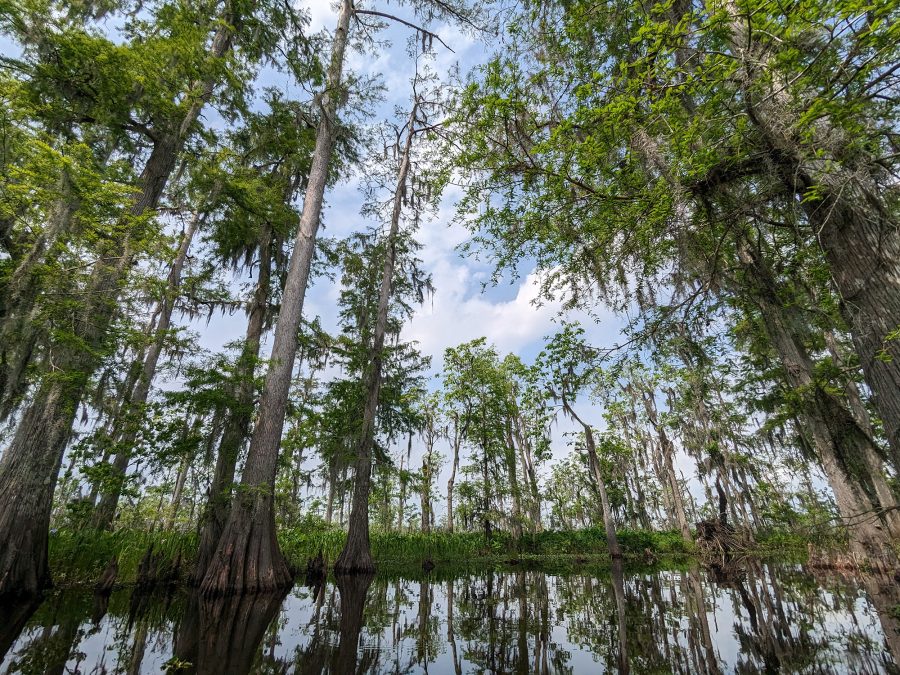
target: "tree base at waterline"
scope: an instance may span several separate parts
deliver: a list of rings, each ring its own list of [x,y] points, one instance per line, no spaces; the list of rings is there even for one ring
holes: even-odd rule
[[[337,575],[367,575],[374,574],[376,568],[371,556],[371,551],[368,541],[362,541],[350,536],[344,548],[334,564],[334,573]]]
[[[239,516],[231,518],[222,535],[218,547],[200,587],[203,596],[216,596],[243,593],[276,592],[293,586],[293,574],[281,552],[275,536],[274,524],[261,524]]]
[[[0,598],[18,598],[37,597],[45,590],[52,588],[53,584],[48,563],[47,544],[47,532],[39,528],[19,527],[13,525],[8,528],[8,535],[0,543]]]

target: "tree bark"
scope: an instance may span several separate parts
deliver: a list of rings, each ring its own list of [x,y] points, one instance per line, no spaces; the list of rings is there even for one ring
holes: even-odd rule
[[[374,571],[375,567],[371,557],[369,534],[369,500],[371,477],[371,454],[374,443],[375,425],[381,384],[384,346],[396,258],[396,245],[411,160],[411,153],[415,131],[417,102],[414,102],[408,119],[407,134],[396,181],[390,227],[387,239],[374,331],[370,365],[366,377],[366,397],[357,452],[352,506],[346,543],[334,566],[335,573],[369,573]]]
[[[52,254],[54,246],[69,228],[73,217],[79,206],[77,199],[72,195],[71,178],[65,169],[58,182],[59,195],[51,208],[44,231],[36,238],[24,259],[18,262],[9,282],[5,284],[6,296],[0,303],[0,422],[4,422],[14,410],[27,385],[26,371],[33,358],[39,338],[39,331],[35,325],[39,308],[37,303],[40,291],[39,275],[36,270],[42,261]]]
[[[257,283],[249,313],[245,337],[236,372],[235,408],[229,412],[216,455],[216,462],[199,528],[198,557],[193,576],[195,583],[201,583],[215,552],[229,512],[238,456],[248,434],[253,417],[255,389],[253,380],[263,332],[268,314],[271,278],[273,235],[271,227],[265,226],[261,234],[259,245],[260,254]]]
[[[776,291],[775,282],[764,262],[745,238],[738,242],[738,256],[754,287],[754,298],[760,310],[769,339],[783,366],[786,380],[790,386],[800,391],[804,398],[801,420],[813,440],[823,468],[834,493],[839,512],[848,525],[852,550],[877,565],[893,559],[885,527],[892,522],[883,523],[878,514],[880,510],[860,483],[858,476],[868,474],[868,469],[863,459],[871,450],[872,440],[862,431],[848,410],[831,394],[815,381],[813,364],[806,350],[795,338]],[[891,511],[891,520],[897,511]]]
[[[734,50],[743,63],[740,75],[744,84],[744,99],[749,120],[760,135],[761,144],[786,189],[796,196],[823,252],[840,299],[840,308],[849,329],[864,376],[873,394],[873,403],[881,418],[896,463],[900,466],[900,338],[895,337],[900,325],[900,222],[883,196],[877,179],[891,183],[894,177],[872,157],[860,157],[855,149],[848,158],[843,148],[834,144],[843,135],[827,117],[820,117],[802,139],[796,131],[800,127],[788,87],[767,54],[761,51],[752,37],[743,12],[732,2],[728,2]],[[756,92],[765,76],[772,80],[765,90]],[[824,158],[819,158],[819,149],[825,149]]]
[[[165,530],[171,530],[174,526],[177,515],[181,505],[183,488],[185,483],[190,465],[189,459],[186,456],[182,461],[176,479],[175,487],[167,519],[165,525]]]
[[[336,114],[338,109],[345,50],[348,42],[349,23],[353,10],[350,0],[343,0],[333,43],[333,49],[326,79],[327,87],[323,94],[315,147],[298,231],[291,257],[275,333],[271,359],[238,495],[233,504],[217,548],[201,587],[204,595],[280,589],[292,584],[292,576],[276,540],[273,504],[273,492],[280,444],[297,346],[299,328],[336,133]]]
[[[19,425],[13,440],[0,462],[0,594],[34,594],[50,582],[47,555],[49,520],[54,489],[78,405],[90,376],[98,366],[116,310],[118,292],[132,262],[133,249],[129,233],[121,241],[115,242],[97,260],[76,330],[78,336],[87,348],[59,345],[53,358],[56,372],[45,379]],[[186,136],[212,91],[214,81],[205,82],[201,93],[188,108],[176,132],[160,134],[141,173],[141,189],[130,209],[130,218],[137,218],[158,205]],[[211,51],[213,56],[222,56],[231,46],[231,27],[222,25],[216,34]]]
[[[600,497],[609,554],[613,560],[621,559],[622,555],[616,533],[615,523],[609,501],[604,480],[596,451],[596,447],[592,428],[587,424],[581,421],[584,431],[586,448],[588,455],[590,468]]]
[[[508,478],[510,485],[512,500],[512,527],[513,535],[517,541],[521,539],[523,533],[522,520],[521,490],[518,479],[516,460],[516,448],[511,426],[511,422],[507,420],[507,446],[504,450],[504,455]]]
[[[528,487],[530,494],[533,525],[536,531],[540,531],[542,527],[542,522],[540,494],[534,463],[533,453],[525,431],[525,426],[521,414],[517,413],[514,418],[514,427],[518,441],[523,464],[525,468]]]
[[[454,428],[453,451],[453,457],[451,473],[448,479],[447,490],[447,528],[449,533],[454,533],[454,491],[456,475],[458,470],[460,458],[460,450],[463,439],[468,427],[469,421],[467,411],[465,423],[460,427],[458,415],[454,414]]]
[[[674,467],[674,461],[675,447],[658,418],[658,413],[652,390],[645,389],[640,392],[649,421],[658,434],[659,452],[661,463],[660,479],[666,492],[670,495],[672,508],[674,512],[675,521],[685,541],[691,541],[691,534],[685,509],[683,494]]]
[[[120,411],[126,417],[118,419],[122,427],[117,443],[120,449],[113,462],[111,480],[92,515],[92,526],[98,529],[108,529],[114,518],[124,483],[150,390],[171,325],[171,319],[181,282],[183,270],[193,238],[203,219],[203,213],[198,210],[193,215],[181,238],[177,252],[169,272],[163,297],[160,301],[158,311],[154,313],[156,323],[152,341],[144,358],[138,378],[131,390],[126,390],[127,401],[123,402]]]

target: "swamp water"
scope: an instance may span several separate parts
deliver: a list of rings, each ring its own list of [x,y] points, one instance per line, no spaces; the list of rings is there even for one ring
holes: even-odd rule
[[[285,596],[261,596],[205,601],[185,589],[149,595],[122,590],[105,599],[78,592],[56,592],[38,606],[0,606],[0,673],[326,673],[618,673],[900,673],[900,600],[895,579],[853,578],[806,570],[799,566],[752,563],[725,575],[702,570],[645,572],[579,571],[556,576],[534,571],[491,571],[444,579],[436,570],[418,580],[352,577],[314,587],[297,586]]]

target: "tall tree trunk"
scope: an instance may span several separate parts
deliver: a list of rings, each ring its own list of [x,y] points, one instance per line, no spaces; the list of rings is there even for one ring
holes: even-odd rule
[[[452,462],[451,473],[448,479],[447,490],[447,528],[449,533],[454,533],[454,492],[455,482],[460,460],[460,450],[463,439],[468,427],[468,413],[466,413],[466,420],[460,428],[458,415],[454,415],[453,461]]]
[[[98,529],[107,529],[113,521],[121,492],[125,482],[127,469],[132,455],[151,387],[171,324],[171,320],[180,287],[184,267],[194,235],[202,222],[204,215],[199,209],[193,215],[182,235],[180,243],[168,275],[163,296],[159,303],[158,311],[154,313],[156,324],[152,339],[140,369],[138,378],[132,389],[125,392],[127,398],[120,410],[119,422],[122,426],[116,440],[119,450],[112,465],[112,474],[107,487],[92,515],[92,525]]]
[[[683,493],[674,468],[674,461],[675,447],[658,418],[658,413],[652,389],[644,388],[640,393],[649,420],[657,433],[660,465],[659,469],[661,481],[665,491],[669,494],[675,519],[683,538],[687,541],[691,541],[691,535],[685,508]]]
[[[743,79],[745,105],[749,120],[760,135],[762,148],[768,155],[786,189],[800,198],[799,202],[823,252],[840,299],[840,309],[849,328],[866,382],[873,393],[873,403],[881,418],[896,462],[900,467],[900,339],[894,337],[900,327],[900,223],[875,179],[894,180],[874,158],[860,156],[855,148],[847,158],[847,151],[834,141],[846,134],[835,129],[827,116],[818,118],[814,127],[801,124],[787,84],[773,63],[771,54],[761,50],[752,36],[744,14],[733,2],[728,2],[734,51],[744,64],[739,75]],[[763,78],[771,78],[769,87],[760,87]],[[809,129],[802,139],[796,129]],[[817,153],[824,149],[827,159]]]
[[[57,346],[53,357],[56,373],[68,376],[45,378],[19,425],[12,441],[0,462],[0,594],[34,594],[50,582],[47,555],[49,520],[54,489],[78,405],[91,375],[97,367],[117,310],[116,302],[120,288],[132,263],[133,248],[129,233],[121,241],[115,242],[97,260],[76,331],[86,349],[69,344]],[[130,217],[136,219],[158,205],[185,139],[212,91],[214,81],[205,82],[175,132],[160,132],[141,175],[141,189],[130,209]],[[216,34],[211,50],[212,56],[221,57],[231,47],[231,26],[221,26]]]
[[[333,517],[335,496],[335,487],[337,480],[337,474],[336,461],[333,457],[329,464],[328,487],[326,500],[327,500],[325,520],[328,525],[331,525],[333,521]]]
[[[406,509],[406,481],[403,476],[403,464],[404,458],[401,453],[398,477],[399,485],[397,526],[398,532],[402,532],[404,523],[404,517]],[[407,471],[409,470],[409,466],[407,466]]]
[[[39,275],[36,271],[42,261],[52,254],[52,248],[69,228],[72,219],[79,207],[78,201],[72,194],[72,180],[65,169],[58,182],[59,195],[51,208],[45,228],[31,245],[28,252],[17,265],[5,287],[5,297],[0,302],[0,422],[4,422],[15,408],[27,385],[26,371],[33,358],[40,332],[36,325],[40,308],[37,304],[40,292]]]
[[[199,528],[198,556],[193,578],[196,583],[201,582],[215,552],[229,512],[238,456],[248,434],[254,410],[254,374],[259,355],[261,340],[268,312],[271,280],[273,233],[271,227],[265,226],[260,235],[258,277],[252,303],[248,316],[248,322],[244,341],[236,370],[235,408],[229,412],[216,455],[216,462]]]
[[[842,403],[815,381],[813,364],[802,344],[795,339],[776,289],[776,282],[759,254],[745,238],[738,242],[738,256],[754,287],[754,298],[761,312],[766,331],[773,347],[781,361],[788,384],[802,393],[804,400],[801,416],[802,423],[812,438],[832,490],[840,513],[850,527],[849,531],[853,550],[877,566],[893,559],[885,527],[878,515],[879,510],[860,483],[859,476],[869,473],[863,459],[873,442],[861,429]]]
[[[53,360],[58,372],[70,374],[68,381],[62,378],[45,379],[20,422],[13,440],[0,461],[0,595],[8,593],[33,594],[50,582],[47,560],[47,540],[52,499],[65,447],[69,439],[77,408],[90,375],[99,364],[98,352],[103,349],[109,327],[115,314],[115,299],[131,259],[131,244],[126,240],[121,248],[104,255],[96,264],[79,322],[79,336],[90,349],[79,349],[68,344],[54,348]],[[132,215],[137,216],[156,205],[161,194],[153,188],[159,185],[155,170],[170,170],[174,165],[174,155],[170,164],[163,161],[167,146],[156,145],[145,169],[144,191],[132,210]]]
[[[181,505],[183,489],[190,466],[190,460],[186,456],[182,461],[176,479],[175,487],[170,506],[169,513],[164,528],[170,531],[174,526]]]
[[[273,504],[274,483],[303,306],[320,218],[327,178],[337,130],[336,121],[350,20],[353,10],[351,0],[343,0],[335,33],[313,156],[298,232],[291,256],[268,370],[257,419],[241,481],[240,494],[233,504],[217,548],[201,587],[205,595],[249,591],[272,590],[288,586],[293,579],[276,540]]]
[[[523,464],[526,473],[527,483],[531,500],[531,516],[535,530],[539,532],[542,528],[542,522],[540,494],[531,446],[525,431],[524,423],[521,414],[515,414],[514,419],[514,426]]]
[[[430,533],[434,517],[432,511],[431,496],[433,473],[433,446],[434,442],[433,437],[428,436],[429,442],[426,453],[423,456],[421,473],[422,477],[421,494],[421,510],[422,514],[421,519],[422,532],[426,534]]]
[[[615,524],[607,493],[605,481],[601,469],[596,451],[596,447],[592,428],[587,424],[581,421],[584,431],[586,448],[588,455],[590,468],[600,497],[608,550],[613,560],[621,559],[622,555],[616,533]]]
[[[512,527],[513,535],[517,541],[521,539],[523,534],[522,519],[521,491],[518,479],[516,460],[516,447],[512,432],[511,424],[508,420],[507,437],[507,446],[504,450],[504,455],[508,478],[510,485],[512,500]]]
[[[393,201],[393,205],[380,286],[370,365],[366,377],[366,396],[356,457],[352,507],[346,543],[334,566],[335,573],[369,573],[375,569],[371,556],[369,536],[369,500],[371,476],[371,460],[382,375],[384,345],[396,258],[396,244],[405,197],[415,130],[417,102],[414,102],[408,119],[407,134],[398,172]]]

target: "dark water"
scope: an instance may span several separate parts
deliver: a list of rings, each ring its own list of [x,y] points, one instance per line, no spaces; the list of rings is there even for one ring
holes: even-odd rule
[[[421,580],[354,578],[313,588],[297,586],[286,596],[202,601],[185,589],[151,596],[118,590],[105,602],[86,593],[57,593],[38,607],[3,607],[0,628],[1,673],[158,673],[162,671],[216,673],[460,673],[465,672],[516,673],[746,673],[769,672],[838,673],[898,673],[900,657],[900,601],[895,580],[815,574],[795,566],[752,563],[727,576],[700,570],[628,573],[582,572],[556,576],[534,571],[486,572],[444,580],[435,573]]]

